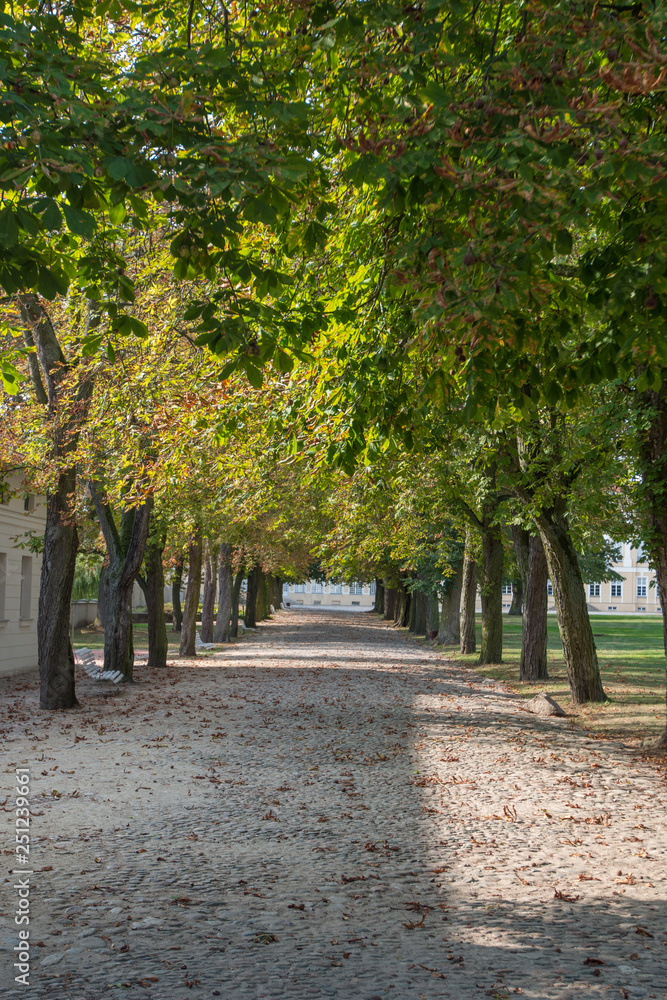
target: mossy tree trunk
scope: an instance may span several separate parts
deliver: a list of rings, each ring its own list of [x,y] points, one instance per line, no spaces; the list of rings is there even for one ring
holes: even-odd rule
[[[459,645],[461,640],[460,614],[463,574],[463,562],[455,570],[454,574],[447,579],[441,595],[442,602],[437,639],[439,645]]]

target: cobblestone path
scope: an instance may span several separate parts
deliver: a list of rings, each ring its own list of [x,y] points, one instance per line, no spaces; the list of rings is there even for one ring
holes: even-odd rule
[[[393,631],[374,616],[284,611],[240,642],[207,658],[175,663],[161,672],[139,671],[138,683],[113,692],[87,681],[79,685],[83,708],[65,715],[37,712],[36,676],[1,681],[6,865],[2,910],[6,965],[0,995],[75,1000],[106,998],[320,1000],[426,1000],[483,998],[667,997],[666,790],[661,776],[617,744],[590,739],[567,721],[530,717],[511,693]],[[15,986],[10,958],[14,944],[13,767],[27,762],[32,771],[31,986]]]

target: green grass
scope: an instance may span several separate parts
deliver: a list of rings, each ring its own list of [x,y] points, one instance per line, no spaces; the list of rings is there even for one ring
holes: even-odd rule
[[[74,632],[73,645],[75,649],[83,647],[91,649],[102,649],[104,645],[104,634],[102,630],[98,630],[91,627],[81,630],[76,629]],[[148,650],[148,628],[146,623],[133,623],[133,640],[135,650]],[[178,653],[180,641],[180,633],[176,633],[171,630],[171,625],[167,624],[168,649],[170,653]]]
[[[605,692],[611,701],[600,705],[574,707],[571,702],[556,619],[552,614],[548,619],[548,660],[549,680],[539,683],[519,683],[518,677],[521,636],[521,617],[503,616],[504,639],[503,646],[503,664],[474,667],[477,672],[501,681],[528,699],[544,689],[557,700],[565,710],[590,731],[640,742],[652,742],[665,726],[665,657],[661,615],[654,618],[595,614],[591,620]],[[476,664],[477,655],[460,656],[461,661],[470,665]],[[481,627],[478,620],[477,644],[480,649]]]

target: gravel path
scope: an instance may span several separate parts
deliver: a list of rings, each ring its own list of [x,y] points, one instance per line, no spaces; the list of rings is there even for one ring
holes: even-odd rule
[[[567,720],[542,720],[527,714],[512,693],[402,636],[372,615],[283,612],[232,647],[152,673],[142,668],[138,683],[116,689],[84,680],[79,687],[83,708],[64,715],[38,712],[35,675],[1,680],[6,829],[2,935],[6,960],[0,995],[76,1000],[119,997],[323,1000],[494,998],[667,997],[666,788],[661,775],[617,744],[590,739]],[[31,985],[15,986],[9,957],[15,944],[13,768],[26,763],[31,767]]]

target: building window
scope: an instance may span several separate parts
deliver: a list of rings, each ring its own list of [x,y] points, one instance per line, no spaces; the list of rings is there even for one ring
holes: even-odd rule
[[[33,512],[35,508],[35,496],[27,493],[24,497],[24,512]]]
[[[370,596],[375,596],[376,592],[376,582],[374,581],[370,584],[369,591]]]
[[[330,594],[342,594],[342,585],[338,584],[330,583]]]
[[[20,601],[20,619],[31,619],[32,584],[32,557],[22,556]]]
[[[289,591],[289,583],[285,582],[283,584],[283,594],[287,594]]]
[[[600,583],[591,583],[589,586],[589,597],[600,597]]]
[[[636,553],[636,559],[637,563],[647,563],[648,561],[645,551],[644,544],[640,543],[637,548]]]
[[[362,585],[359,582],[355,581],[350,585],[350,595],[362,595],[363,591]]]
[[[512,595],[513,593],[512,582],[507,584],[503,584],[501,588],[501,593],[504,595]]]
[[[623,586],[621,582],[612,582],[611,585],[611,599],[615,598],[622,599],[622,586]]]
[[[311,593],[316,593],[320,594],[324,592],[323,582],[316,581],[312,583],[311,589]]]
[[[547,582],[547,595],[549,596],[553,596],[553,588],[552,583],[549,579]]]
[[[636,583],[637,585],[637,598],[646,598],[647,594],[647,577],[637,577]]]
[[[294,592],[297,593],[305,593],[306,588],[304,583],[300,583],[302,584],[296,584],[294,588]]]
[[[0,553],[0,620],[6,620],[6,583],[7,557],[5,553]]]

